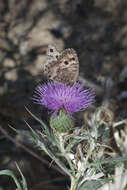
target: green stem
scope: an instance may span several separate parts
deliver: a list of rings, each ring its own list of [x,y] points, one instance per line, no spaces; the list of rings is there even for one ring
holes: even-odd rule
[[[75,177],[71,178],[71,186],[69,190],[76,190],[78,185],[79,178],[81,176],[77,176],[79,177],[74,178]]]
[[[65,152],[64,144],[64,140],[62,135],[61,134],[57,135],[59,136],[60,144],[59,142],[60,146],[60,150],[62,154],[66,159],[69,165],[72,172],[73,176],[75,175],[74,167],[66,151]]]

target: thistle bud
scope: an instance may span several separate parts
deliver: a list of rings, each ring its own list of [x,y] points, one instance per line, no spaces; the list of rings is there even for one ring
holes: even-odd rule
[[[65,133],[73,129],[74,125],[74,121],[71,116],[68,115],[64,110],[60,110],[58,114],[58,115],[55,116],[54,114],[51,116],[50,121],[50,126],[56,130],[57,131],[61,133]]]

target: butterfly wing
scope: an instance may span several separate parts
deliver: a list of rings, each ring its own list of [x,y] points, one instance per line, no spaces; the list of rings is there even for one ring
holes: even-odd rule
[[[58,62],[53,60],[49,60],[49,62],[46,62],[48,63],[44,65],[44,74],[46,77],[47,78],[52,80],[56,80],[54,79],[57,78],[58,68]]]
[[[59,82],[61,77],[61,82],[72,85],[73,84],[75,83],[78,78],[79,72],[79,63],[77,55],[75,50],[71,48],[72,49],[68,49],[64,50],[58,59],[59,69],[57,75],[59,79]]]
[[[47,56],[53,57],[52,58],[53,60],[57,60],[60,55],[60,54],[57,50],[55,45],[50,44],[49,46],[48,44],[47,54],[46,52]]]
[[[48,47],[47,54],[49,57],[47,61],[44,66],[44,73],[47,78],[52,80],[55,81],[64,83],[68,85],[73,85],[76,81],[78,79],[79,71],[79,63],[77,55],[75,50],[71,48],[72,49],[67,49],[60,53],[57,51],[54,45],[49,45]]]

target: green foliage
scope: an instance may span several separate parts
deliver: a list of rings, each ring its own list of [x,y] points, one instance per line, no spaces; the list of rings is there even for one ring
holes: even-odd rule
[[[29,190],[27,188],[27,184],[25,179],[22,173],[21,172],[21,171],[18,166],[17,164],[17,167],[21,175],[21,181],[19,181],[13,173],[12,171],[8,170],[4,170],[0,171],[0,175],[6,175],[11,177],[14,181],[16,185],[17,189],[18,190]]]
[[[39,122],[41,126],[41,132],[30,127],[26,121],[26,123],[30,130],[26,132],[18,130],[14,130],[18,133],[26,136],[35,146],[37,148],[44,151],[70,178],[71,184],[70,190],[96,190],[105,184],[111,181],[112,179],[111,177],[107,177],[111,173],[115,171],[115,167],[120,163],[127,163],[127,156],[115,158],[105,156],[104,150],[108,145],[104,144],[109,136],[108,131],[104,131],[105,124],[101,117],[101,122],[99,121],[100,113],[99,109],[99,114],[95,112],[92,117],[88,122],[89,128],[85,129],[84,127],[78,128],[73,128],[73,122],[67,121],[71,119],[63,112],[60,112],[58,119],[51,115],[50,123],[51,127],[44,124],[44,123],[28,110],[27,110],[37,122]],[[18,187],[21,190],[27,190],[26,181],[21,173],[23,183],[20,183]],[[99,130],[102,125],[103,123],[103,130]],[[15,179],[13,175],[13,178],[17,184],[16,178]],[[108,125],[106,122],[106,127]]]
[[[109,182],[110,180],[109,179],[105,180],[100,180],[102,179],[98,180],[91,180],[86,182],[79,188],[77,189],[80,190],[96,190],[101,187],[105,184]]]
[[[99,158],[99,154],[102,153],[107,146],[106,145],[98,143],[98,139],[102,133],[102,142],[104,142],[108,136],[105,131],[101,133],[98,131],[100,130],[99,126],[99,122],[96,121],[96,112],[93,120],[88,123],[91,125],[90,130],[84,130],[84,128],[75,128],[72,132],[68,132],[65,130],[61,130],[61,126],[66,130],[66,126],[71,129],[71,124],[73,123],[69,123],[65,113],[61,112],[56,119],[55,116],[51,116],[50,122],[51,126],[54,125],[55,130],[46,125],[29,111],[30,114],[41,124],[42,128],[42,133],[38,131],[31,128],[28,123],[26,123],[30,129],[29,135],[28,133],[27,136],[39,149],[44,151],[71,179],[71,186],[70,190],[74,189],[75,190],[88,190],[97,189],[105,184],[111,180],[110,178],[103,178],[108,174],[104,168],[107,166],[111,169],[115,167],[118,163],[127,161],[127,157],[111,158],[105,158],[104,153]],[[85,142],[87,146],[87,150],[84,154],[82,151],[82,146]],[[63,122],[64,122],[65,127],[63,127]],[[64,131],[66,133],[60,133]],[[63,117],[65,120],[63,121]],[[60,129],[58,129],[60,125]],[[102,126],[102,121],[101,124]]]

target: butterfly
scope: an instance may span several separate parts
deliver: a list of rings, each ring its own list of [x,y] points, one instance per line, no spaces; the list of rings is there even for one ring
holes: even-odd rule
[[[54,45],[49,45],[47,50],[47,54],[48,58],[45,64],[44,65],[44,74],[47,78],[52,80],[55,81],[67,84],[68,85],[72,85],[75,83],[78,78],[79,72],[79,63],[76,51],[73,49],[72,48],[66,49],[65,50],[61,52],[57,51],[56,46]]]

